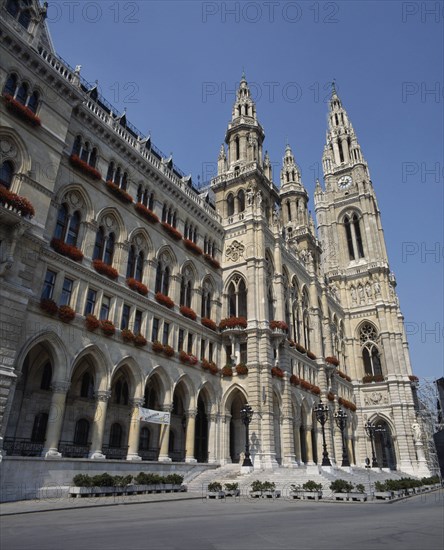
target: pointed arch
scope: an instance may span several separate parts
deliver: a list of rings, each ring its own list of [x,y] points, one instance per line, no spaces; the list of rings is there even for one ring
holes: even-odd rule
[[[104,225],[108,233],[114,232],[116,236],[116,241],[124,242],[124,241],[128,240],[126,226],[120,213],[115,207],[106,207],[99,211],[96,218],[98,225]]]

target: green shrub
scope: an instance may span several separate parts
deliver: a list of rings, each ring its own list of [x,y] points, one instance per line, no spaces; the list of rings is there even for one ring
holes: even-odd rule
[[[333,481],[330,485],[330,490],[336,493],[347,493],[352,491],[353,489],[353,484],[350,483],[345,480],[341,479],[340,479]]]
[[[79,487],[91,487],[92,485],[92,480],[90,476],[85,474],[78,474],[74,476],[73,481],[74,486]]]
[[[312,480],[308,480],[307,482],[302,485],[303,490],[313,492],[322,490],[322,484],[320,483],[316,483],[316,482]]]
[[[360,493],[365,493],[365,486],[362,484],[356,484],[355,487],[356,491]]]
[[[237,483],[226,483],[224,486],[226,491],[233,491],[238,490],[239,486],[239,484]]]
[[[277,485],[273,482],[266,481],[262,483],[262,490],[265,491],[274,491],[276,486]]]
[[[302,489],[303,488],[299,485],[292,484],[290,487],[291,491],[301,491]]]
[[[165,478],[156,474],[152,473],[141,472],[134,478],[137,484],[144,485],[153,485],[160,484],[165,482]]]
[[[213,482],[209,484],[208,485],[208,491],[211,492],[217,492],[222,490],[222,486],[221,483],[217,482]]]
[[[251,490],[254,492],[262,491],[263,489],[263,484],[260,480],[256,480],[251,483]]]
[[[118,475],[113,477],[113,486],[118,487],[126,487],[131,484],[132,480],[132,475],[120,476]]]
[[[177,474],[170,474],[165,477],[165,483],[176,485],[181,485],[183,482],[184,476]]]
[[[97,487],[113,487],[114,485],[114,477],[107,473],[102,473],[104,474],[99,474],[92,477],[92,486]]]
[[[383,492],[388,490],[385,482],[377,481],[375,481],[374,486],[376,491],[379,492]]]

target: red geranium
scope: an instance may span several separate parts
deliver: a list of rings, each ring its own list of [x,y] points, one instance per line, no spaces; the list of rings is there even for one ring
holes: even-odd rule
[[[141,215],[148,221],[151,223],[158,223],[159,219],[157,215],[151,210],[141,203],[136,203],[135,206],[136,211]]]

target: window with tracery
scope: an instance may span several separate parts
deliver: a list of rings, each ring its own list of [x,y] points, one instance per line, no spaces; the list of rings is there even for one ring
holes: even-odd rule
[[[247,317],[247,291],[245,281],[240,277],[236,277],[229,285],[228,290],[228,312],[230,317]]]
[[[364,323],[360,329],[360,343],[362,347],[362,354],[365,374],[372,376],[382,376],[382,371],[381,358],[378,343],[379,336],[375,327],[369,323]]]

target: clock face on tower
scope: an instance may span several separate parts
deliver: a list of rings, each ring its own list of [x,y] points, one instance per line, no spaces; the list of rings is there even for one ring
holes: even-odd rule
[[[346,189],[350,187],[353,181],[351,176],[347,175],[346,176],[342,176],[338,181],[337,186],[338,184],[338,189],[342,190]]]

